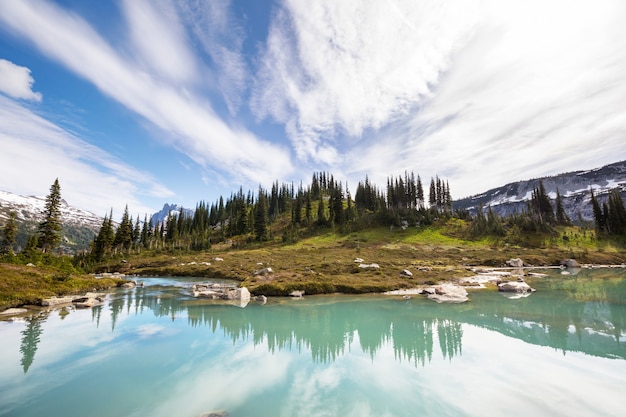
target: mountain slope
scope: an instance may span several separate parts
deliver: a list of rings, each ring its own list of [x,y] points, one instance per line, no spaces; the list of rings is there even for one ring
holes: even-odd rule
[[[0,190],[0,226],[4,226],[11,211],[16,212],[17,216],[18,229],[17,242],[19,246],[24,247],[29,235],[35,231],[38,223],[43,220],[43,213],[45,206],[45,197],[29,196],[22,196]],[[88,248],[90,243],[102,224],[102,218],[90,212],[69,205],[66,201],[62,199],[60,208],[63,226],[63,232],[62,249],[67,253]]]
[[[622,198],[626,198],[626,161],[622,161],[591,170],[570,172],[557,175],[510,183],[487,191],[481,194],[454,201],[454,209],[466,209],[473,213],[479,206],[491,207],[493,211],[500,215],[505,216],[523,211],[526,207],[526,203],[531,199],[533,189],[542,181],[548,195],[555,200],[557,188],[563,197],[563,205],[569,217],[574,221],[580,219],[587,221],[593,220],[593,214],[590,202],[590,188],[601,203],[606,200],[609,192],[617,187],[621,191]]]

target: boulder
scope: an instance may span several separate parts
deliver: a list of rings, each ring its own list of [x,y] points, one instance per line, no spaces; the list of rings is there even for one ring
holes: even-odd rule
[[[504,282],[498,283],[498,291],[502,292],[523,293],[533,292],[536,290],[529,286],[526,282],[522,281],[508,281]]]
[[[134,281],[126,281],[128,282],[124,282],[121,286],[121,288],[127,289],[131,289],[136,287],[137,283]]]
[[[510,267],[517,268],[522,268],[524,265],[524,261],[519,258],[513,258],[509,260],[505,263]]]
[[[426,295],[430,299],[439,303],[461,303],[469,300],[467,291],[464,287],[453,284],[442,284],[440,285],[424,288],[422,293]]]
[[[289,294],[290,297],[301,298],[305,293],[305,291],[303,290],[295,290],[290,293]]]
[[[95,306],[99,305],[104,301],[103,298],[99,297],[92,297],[84,296],[86,297],[82,297],[72,300],[73,303],[76,308],[91,308]]]
[[[565,267],[566,268],[581,268],[581,265],[574,259],[566,259],[560,261],[560,265]]]
[[[355,258],[354,263],[362,263],[365,261],[361,258]]]
[[[359,268],[368,269],[379,269],[380,267],[379,265],[375,263],[367,264],[361,263],[359,266]]]
[[[264,295],[259,295],[255,297],[254,300],[262,304],[265,304],[267,301],[267,297]]]
[[[405,269],[400,272],[401,277],[402,276],[407,277],[412,277],[413,275],[414,274],[410,271],[406,269]]]

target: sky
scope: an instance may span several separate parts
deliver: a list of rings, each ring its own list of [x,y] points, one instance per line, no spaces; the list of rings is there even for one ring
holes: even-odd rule
[[[118,219],[127,205],[131,214],[142,217],[157,211],[167,202],[193,208],[200,201],[213,202],[243,187],[244,191],[270,187],[273,181],[309,185],[313,172],[328,171],[353,190],[365,177],[384,188],[388,176],[414,172],[427,184],[435,175],[448,181],[453,199],[467,197],[510,182],[596,167],[626,159],[626,2],[605,0],[447,1],[413,0],[209,0],[99,0],[0,0],[0,190],[23,195],[45,196],[58,177],[63,198],[72,205],[103,216],[112,209]]]

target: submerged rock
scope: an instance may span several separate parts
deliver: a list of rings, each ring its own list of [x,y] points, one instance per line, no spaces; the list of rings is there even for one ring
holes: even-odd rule
[[[223,411],[215,411],[208,413],[203,414],[199,417],[229,417],[229,413],[227,411],[221,410]]]
[[[0,316],[7,316],[23,314],[28,312],[28,310],[24,308],[10,308],[6,310],[0,312]]]

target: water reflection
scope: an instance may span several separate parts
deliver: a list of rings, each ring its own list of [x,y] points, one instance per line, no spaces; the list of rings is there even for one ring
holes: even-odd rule
[[[438,305],[423,299],[406,300],[379,296],[329,296],[307,297],[302,300],[272,300],[265,305],[251,304],[244,309],[191,298],[182,287],[149,286],[111,295],[106,305],[91,309],[92,323],[99,328],[105,316],[114,334],[118,323],[124,317],[148,315],[168,318],[172,321],[186,320],[189,326],[197,328],[205,327],[213,333],[220,331],[233,342],[252,341],[255,347],[263,343],[270,352],[308,350],[316,363],[329,363],[351,349],[355,343],[373,360],[382,347],[391,344],[396,360],[407,361],[418,367],[430,363],[436,345],[444,359],[452,360],[463,353],[463,323],[489,329],[534,345],[548,346],[563,352],[576,351],[602,357],[626,359],[626,279],[607,279],[601,275],[582,272],[570,280],[548,278],[535,284],[539,291],[526,299],[510,300],[493,293],[473,293],[471,303],[460,305]],[[21,363],[24,373],[28,372],[34,360],[47,312],[27,319],[20,343]]]

